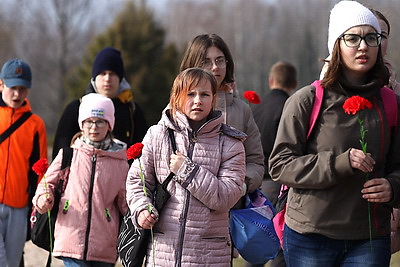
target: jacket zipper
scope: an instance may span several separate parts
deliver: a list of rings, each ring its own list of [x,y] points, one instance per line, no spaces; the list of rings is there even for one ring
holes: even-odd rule
[[[95,153],[92,157],[92,161],[91,178],[89,191],[88,204],[89,204],[88,209],[88,214],[87,227],[85,237],[85,241],[84,258],[85,262],[87,259],[88,247],[90,230],[91,226],[92,208],[92,200],[94,184],[95,174],[96,164],[97,160],[97,156]]]
[[[179,220],[180,228],[178,242],[178,248],[176,252],[176,262],[175,266],[180,267],[181,265],[182,254],[183,248],[184,239],[186,227],[187,217],[189,207],[190,199],[190,192],[186,190],[185,189],[184,205],[183,214],[182,212]],[[188,158],[192,159],[195,144],[197,141],[197,137],[196,132],[189,136],[189,141]]]

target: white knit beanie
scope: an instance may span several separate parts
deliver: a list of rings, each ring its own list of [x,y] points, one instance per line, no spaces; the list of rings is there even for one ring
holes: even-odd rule
[[[328,36],[328,49],[330,54],[332,53],[334,45],[337,39],[345,32],[349,29],[355,26],[365,25],[369,25],[373,27],[379,34],[381,31],[378,20],[372,12],[367,8],[361,4],[355,1],[341,1],[335,5],[331,11],[330,16]]]
[[[79,109],[78,121],[81,131],[83,127],[83,121],[89,118],[93,117],[100,118],[106,120],[109,124],[113,131],[115,121],[114,114],[114,106],[112,100],[100,94],[95,93],[91,93],[82,97],[82,100]]]

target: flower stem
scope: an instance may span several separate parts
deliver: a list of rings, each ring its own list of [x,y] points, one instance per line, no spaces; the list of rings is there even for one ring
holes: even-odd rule
[[[141,179],[142,182],[144,195],[147,197],[147,189],[145,185],[145,178],[141,164],[140,159],[138,159],[139,163],[138,165],[140,170],[139,175]],[[151,232],[151,236],[152,248],[153,266],[155,266],[155,249],[154,240],[153,227],[150,228]],[[148,205],[148,210],[151,214],[152,212],[152,207],[149,202]]]
[[[365,140],[365,136],[367,132],[367,131],[364,127],[364,120],[358,118],[358,120],[360,127],[360,143],[364,154],[367,154],[367,144]],[[372,253],[372,231],[371,212],[370,203],[371,202],[367,201],[368,209],[368,214],[369,232],[370,248]],[[369,178],[369,173],[366,173],[366,179],[368,182]]]
[[[51,266],[52,256],[53,243],[52,236],[51,217],[51,211],[49,210],[47,210],[48,221],[49,229],[49,238],[50,246],[49,250],[50,264]],[[46,198],[50,197],[49,196],[48,187],[47,181],[45,175],[43,177],[44,181],[44,185],[46,193]]]
[[[368,214],[369,230],[370,245],[371,253],[372,251],[372,230],[371,219],[370,206],[370,202],[366,203],[368,204]]]

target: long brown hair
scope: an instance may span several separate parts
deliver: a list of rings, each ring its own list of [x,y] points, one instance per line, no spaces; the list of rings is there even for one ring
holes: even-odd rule
[[[177,110],[182,111],[183,104],[186,102],[187,92],[191,90],[197,86],[204,79],[210,82],[213,96],[213,107],[215,102],[215,96],[217,89],[217,82],[215,78],[212,73],[206,70],[199,68],[188,68],[180,73],[175,79],[173,85],[170,96],[170,100],[169,103],[171,112],[170,114],[175,122],[175,115]]]

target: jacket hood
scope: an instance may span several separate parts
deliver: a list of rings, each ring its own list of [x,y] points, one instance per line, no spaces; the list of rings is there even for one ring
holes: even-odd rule
[[[187,118],[184,114],[179,111],[176,112],[176,122],[172,120],[171,111],[169,105],[162,111],[162,116],[158,124],[164,125],[164,126],[175,130],[179,132],[186,130],[192,131],[189,122]],[[209,114],[205,123],[197,130],[197,134],[208,134],[212,132],[218,132],[223,122],[222,112],[218,110],[214,110]]]

